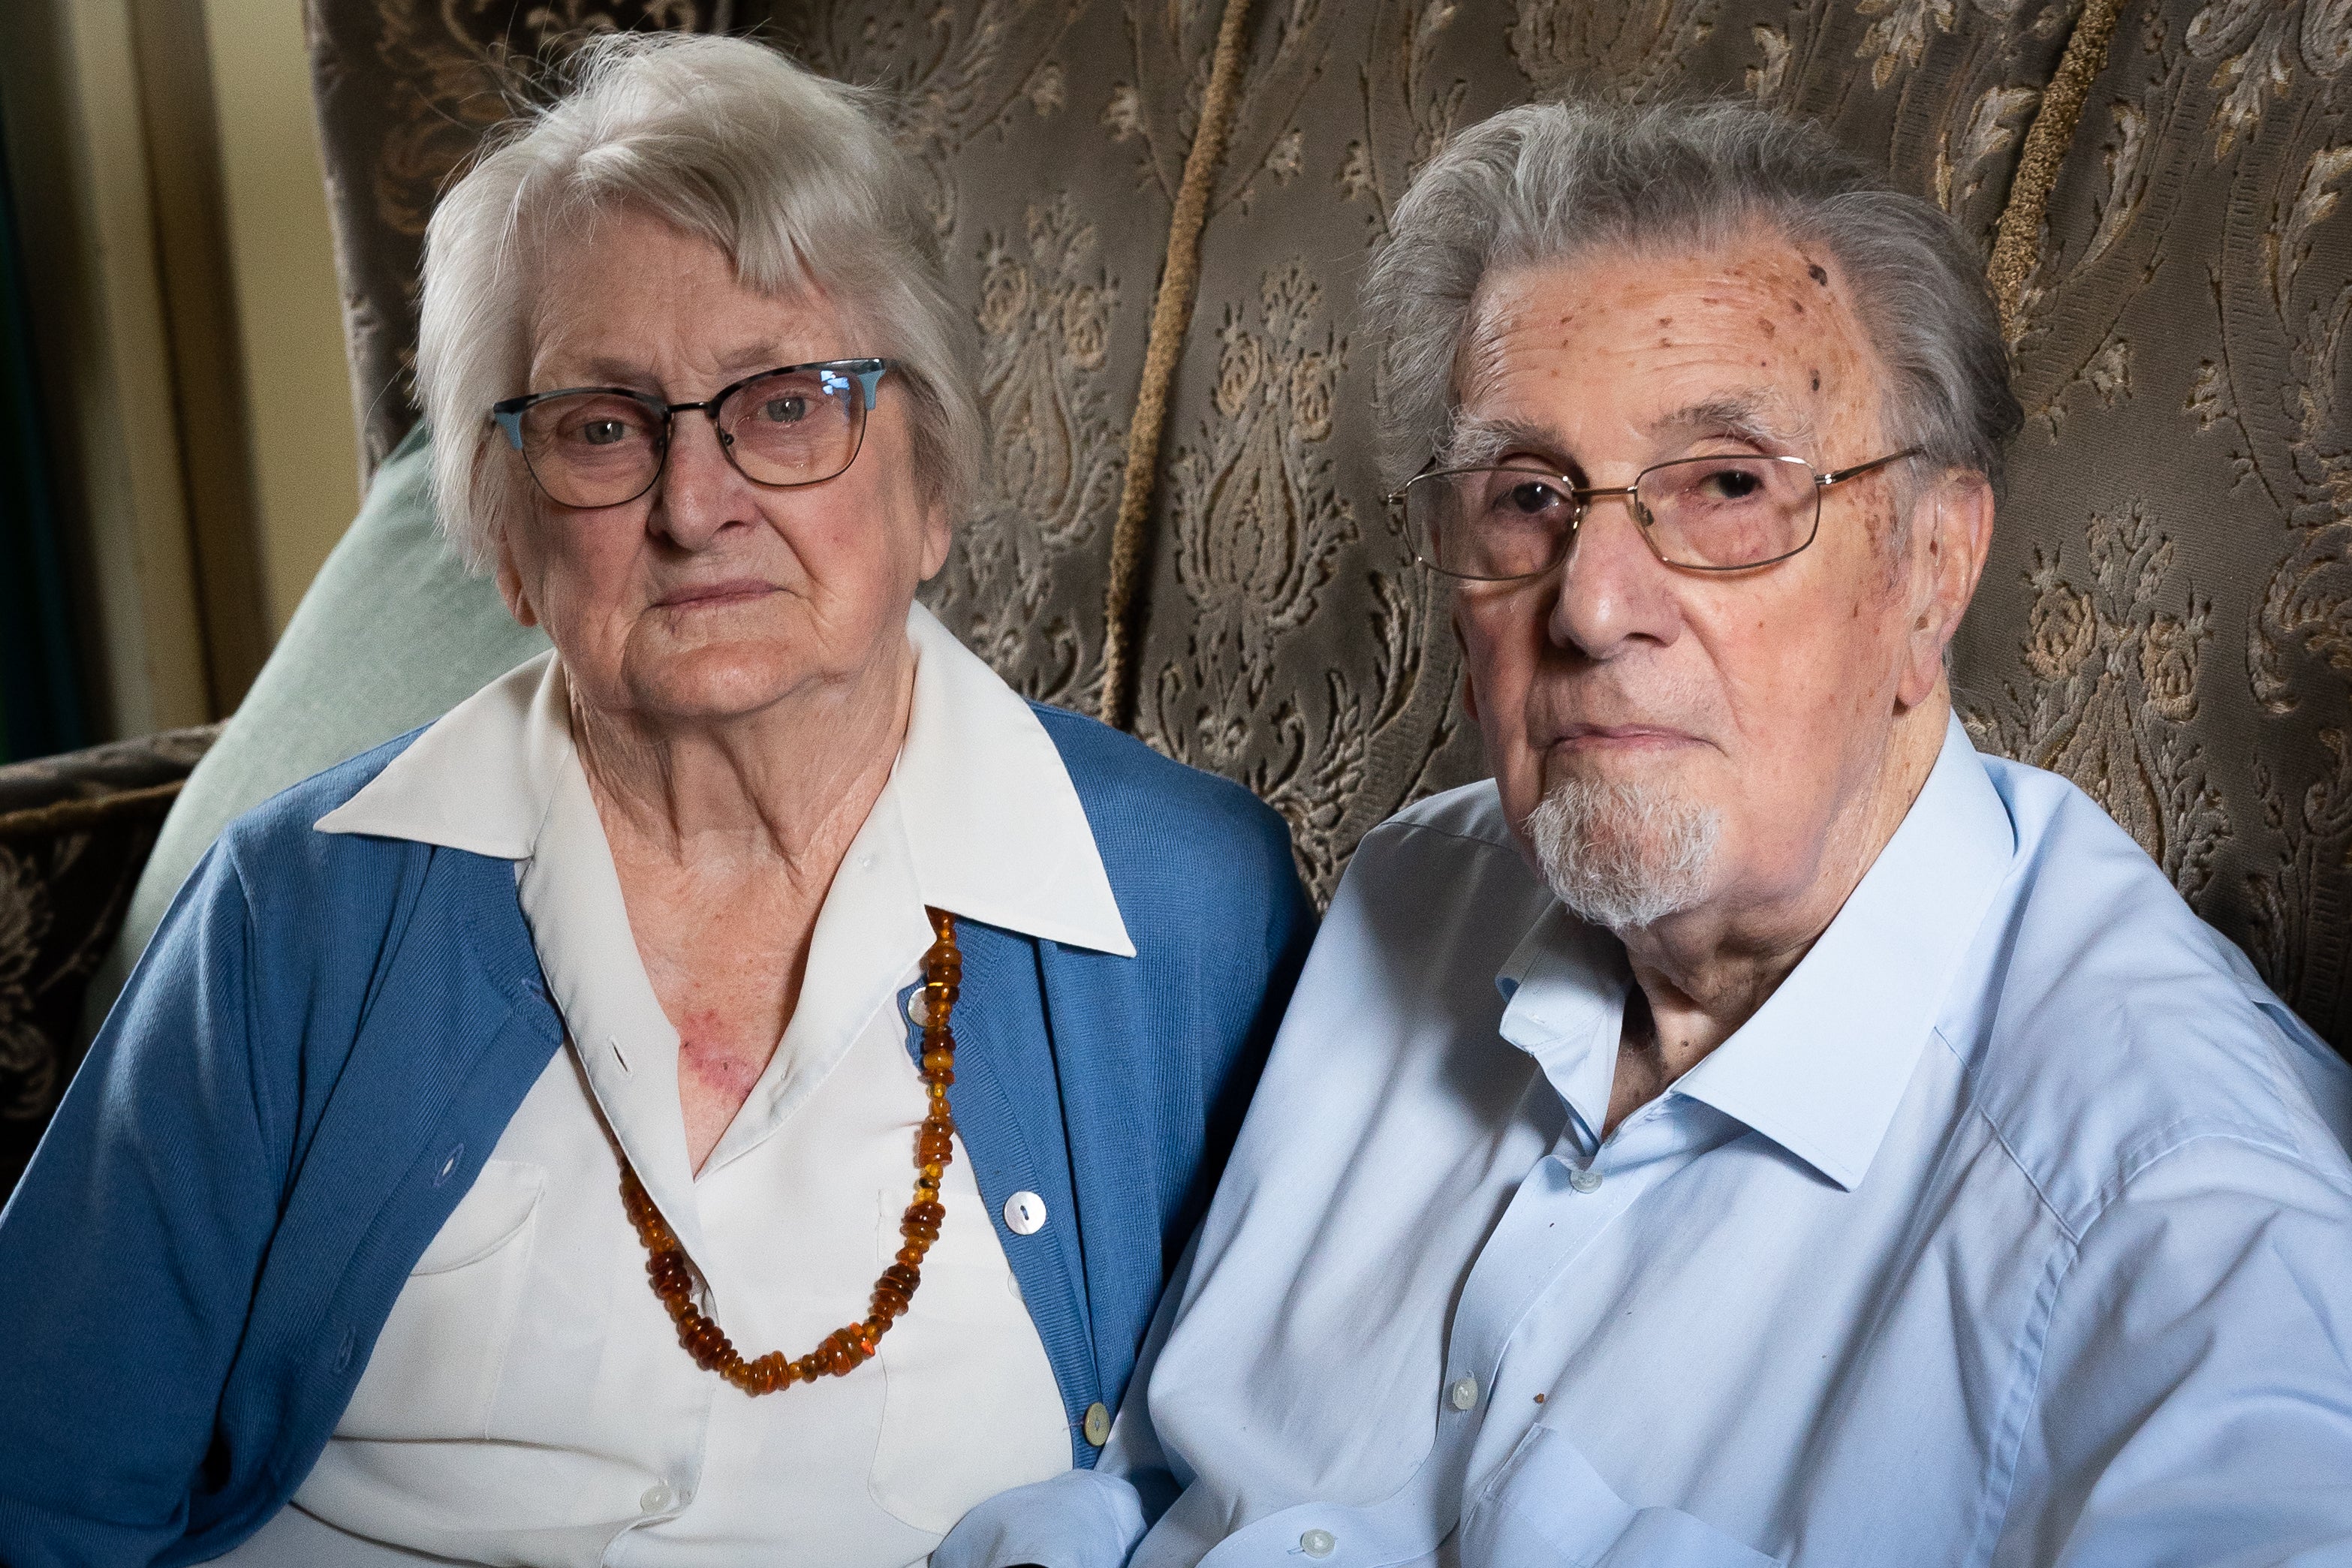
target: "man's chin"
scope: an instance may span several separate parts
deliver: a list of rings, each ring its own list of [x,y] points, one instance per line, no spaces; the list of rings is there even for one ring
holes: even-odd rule
[[[1591,922],[1619,931],[1652,924],[1703,904],[1711,886],[1722,813],[1672,789],[1627,780],[1589,780],[1572,773],[1555,782],[1548,779],[1545,798],[1521,825],[1547,882],[1572,911]]]

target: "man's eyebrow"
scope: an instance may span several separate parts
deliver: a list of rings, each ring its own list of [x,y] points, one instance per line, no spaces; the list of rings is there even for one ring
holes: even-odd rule
[[[1685,406],[1657,422],[1654,429],[1686,434],[1708,434],[1727,436],[1764,449],[1793,450],[1810,445],[1814,434],[1808,421],[1788,417],[1783,398],[1760,390],[1726,393]]]
[[[1457,416],[1436,458],[1435,466],[1449,468],[1483,466],[1514,448],[1526,447],[1549,455],[1554,462],[1564,462],[1564,448],[1558,433],[1524,421],[1470,415]]]

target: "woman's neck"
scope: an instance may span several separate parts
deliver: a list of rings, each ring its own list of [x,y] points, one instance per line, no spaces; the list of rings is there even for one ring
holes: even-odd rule
[[[648,980],[678,1036],[679,1091],[689,1158],[698,1172],[760,1078],[797,1005],[817,918],[842,862],[888,778],[905,733],[912,694],[914,653],[901,643],[901,654],[855,683],[719,726],[649,726],[574,708],[574,737],[610,847],[633,934]]]
[[[818,683],[753,713],[716,721],[658,719],[591,710],[575,699],[572,716],[575,743],[615,860],[732,878],[761,869],[815,888],[820,897],[890,773],[907,728],[915,662],[911,647],[900,643],[898,657],[871,664],[848,683]]]

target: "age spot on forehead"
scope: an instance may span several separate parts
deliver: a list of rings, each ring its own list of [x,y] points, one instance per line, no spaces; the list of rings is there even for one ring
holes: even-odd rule
[[[1811,371],[1811,390],[1817,392],[1822,389],[1822,376],[1816,368]]]
[[[1829,279],[1825,269],[1817,263],[1808,263],[1808,274],[1817,285],[1824,287],[1828,287]]]

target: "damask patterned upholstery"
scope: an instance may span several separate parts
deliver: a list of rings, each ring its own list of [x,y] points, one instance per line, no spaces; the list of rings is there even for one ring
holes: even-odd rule
[[[169,731],[58,757],[0,767],[0,1201],[26,1163],[76,1063],[72,1051],[84,988],[108,949],[179,783],[209,746],[216,727]]]
[[[2016,447],[1991,564],[1954,654],[1957,694],[1980,744],[2065,772],[2095,795],[2325,1036],[2352,1049],[2352,2],[2329,0],[1232,0],[1251,5],[1243,83],[1199,242],[1198,300],[1180,345],[1131,622],[1135,728],[1161,750],[1244,781],[1285,813],[1312,886],[1327,895],[1360,834],[1405,801],[1481,772],[1441,592],[1410,564],[1374,465],[1380,350],[1351,321],[1365,256],[1413,171],[1453,128],[1548,90],[1744,95],[1816,119],[1991,244],[2006,212],[2021,277],[2008,319],[2028,428]],[[1085,708],[1100,702],[1112,532],[1175,195],[1198,127],[1222,0],[316,0],[308,6],[359,414],[371,465],[410,427],[416,259],[433,196],[572,35],[617,26],[757,29],[824,71],[887,89],[905,142],[929,170],[940,243],[982,331],[999,473],[930,598],[943,617],[1024,691]],[[59,1087],[84,952],[102,948],[153,826],[134,800],[108,851],[60,819],[0,815],[0,1187]]]
[[[2077,27],[2114,26],[2059,167],[2011,329],[2029,428],[2017,449],[1993,560],[1956,653],[1956,686],[1980,743],[2065,772],[2095,794],[2325,1035],[2352,1046],[2352,755],[2346,702],[2352,661],[2352,8],[2340,0],[1257,0],[1242,91],[1201,243],[1201,280],[1154,488],[1139,617],[1135,728],[1163,751],[1244,780],[1285,812],[1312,885],[1327,895],[1358,836],[1405,801],[1481,772],[1441,592],[1410,564],[1373,463],[1380,352],[1350,321],[1364,256],[1410,175],[1451,129],[1540,92],[1741,94],[1818,120],[1991,244],[2032,127]],[[934,593],[935,607],[1024,691],[1086,707],[1098,699],[1109,536],[1171,204],[1206,83],[1219,7],[1127,0],[802,0],[775,5],[336,0],[316,6],[320,95],[342,234],[358,398],[376,452],[404,429],[416,246],[430,193],[500,108],[496,83],[570,26],[755,26],[823,71],[884,87],[901,106],[900,136],[932,172],[940,241],[983,332],[1000,477]]]

